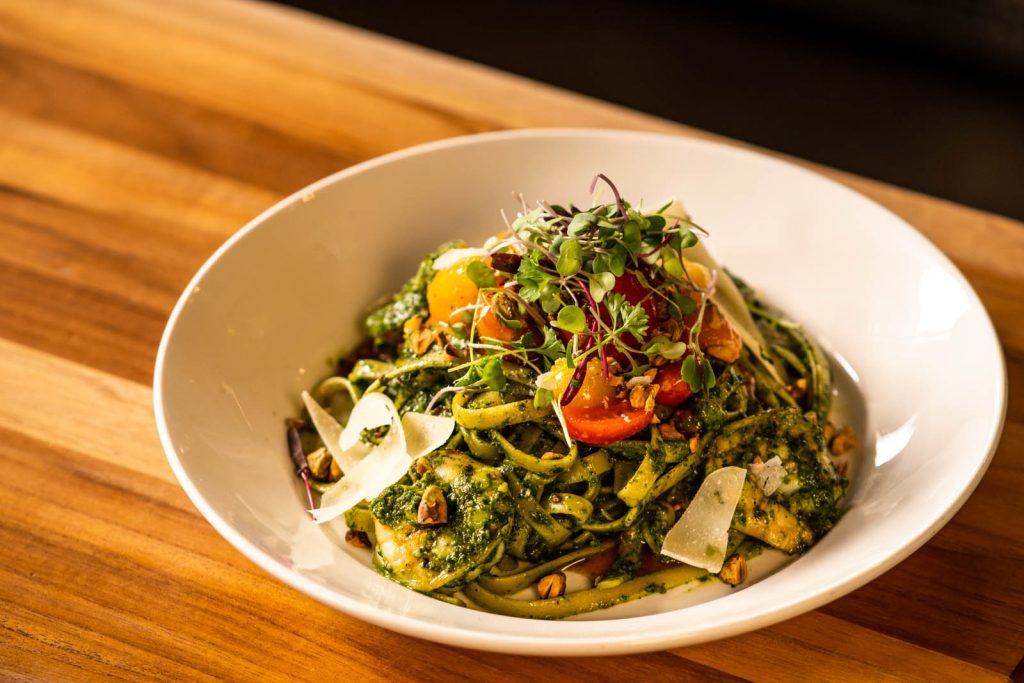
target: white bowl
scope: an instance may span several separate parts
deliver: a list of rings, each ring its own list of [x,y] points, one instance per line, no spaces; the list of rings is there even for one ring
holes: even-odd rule
[[[845,187],[794,165],[732,147],[663,135],[591,130],[542,130],[485,134],[428,144],[360,164],[309,186],[263,213],[225,243],[195,275],[170,317],[157,359],[154,389],[157,424],[171,467],[193,502],[219,532],[249,558],[286,583],[351,615],[404,633],[466,647],[531,654],[572,655],[616,654],[686,645],[755,629],[815,608],[870,581],[918,548],[952,517],[978,483],[995,448],[1005,412],[1005,367],[993,327],[975,293],[954,266],[923,237],[895,215]],[[498,209],[515,212],[517,191],[530,200],[587,203],[589,180],[600,171],[613,178],[626,198],[652,203],[676,195],[711,233],[709,245],[720,261],[806,325],[836,359],[847,419],[857,427],[862,441],[843,519],[812,551],[776,572],[766,561],[752,585],[732,591],[720,586],[672,591],[573,621],[535,622],[455,607],[409,591],[373,573],[364,553],[339,543],[334,529],[316,527],[305,513],[301,489],[286,453],[283,419],[298,412],[298,393],[329,372],[332,358],[356,342],[362,312],[409,277],[422,255],[452,237],[475,243],[503,228]]]

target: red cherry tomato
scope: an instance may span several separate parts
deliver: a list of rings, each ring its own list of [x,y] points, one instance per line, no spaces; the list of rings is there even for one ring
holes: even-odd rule
[[[563,412],[570,437],[592,445],[606,445],[632,436],[645,428],[651,423],[654,413],[634,408],[626,400],[618,400],[607,406],[598,406],[577,408],[571,404],[563,408]]]
[[[681,378],[681,363],[677,362],[660,367],[653,383],[660,384],[660,389],[655,398],[656,404],[665,406],[674,407],[684,402],[692,393],[690,386]]]

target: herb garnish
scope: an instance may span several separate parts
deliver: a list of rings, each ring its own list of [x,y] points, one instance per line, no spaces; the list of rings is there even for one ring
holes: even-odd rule
[[[475,309],[491,306],[505,325],[518,331],[526,320],[538,328],[511,342],[486,338],[475,339],[476,322],[460,330],[470,354],[469,361],[451,369],[462,374],[455,384],[503,390],[506,384],[501,359],[514,359],[541,374],[561,357],[575,372],[561,403],[571,401],[586,372],[586,359],[596,353],[602,360],[604,372],[609,375],[609,352],[629,365],[623,369],[625,377],[636,376],[651,366],[642,359],[657,355],[673,361],[682,358],[681,378],[696,392],[715,383],[714,371],[697,343],[708,295],[715,283],[701,288],[688,273],[682,252],[698,242],[697,232],[706,233],[687,218],[661,216],[668,204],[649,214],[623,200],[616,186],[602,173],[593,179],[592,192],[599,180],[610,186],[615,202],[595,205],[585,210],[540,202],[532,209],[523,200],[523,209],[508,226],[511,234],[486,246],[491,252],[488,261],[475,261],[467,266],[467,275],[481,291]],[[649,318],[657,303],[673,317],[697,316],[685,340],[673,341],[661,333],[646,341],[646,334],[660,323]],[[628,274],[640,285],[640,296],[615,291],[617,282]],[[515,315],[504,315],[492,301],[500,293]]]

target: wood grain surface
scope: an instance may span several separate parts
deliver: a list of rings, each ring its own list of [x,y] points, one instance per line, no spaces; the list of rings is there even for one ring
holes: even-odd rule
[[[953,521],[920,551],[866,587],[811,613],[754,633],[696,647],[630,657],[546,659],[477,653],[397,635],[338,613],[275,581],[223,541],[193,508],[167,466],[153,425],[150,381],[159,335],[176,298],[194,271],[227,236],[282,196],[341,167],[412,144],[472,132],[527,126],[584,126],[645,129],[708,138],[704,133],[305,15],[250,1],[0,0],[0,680],[153,679],[329,680],[335,676],[402,681],[539,679],[636,680],[1024,680],[1024,226],[1014,221],[818,167],[906,218],[954,260],[976,288],[995,321],[1006,355],[1011,397],[1002,441],[985,480]]]

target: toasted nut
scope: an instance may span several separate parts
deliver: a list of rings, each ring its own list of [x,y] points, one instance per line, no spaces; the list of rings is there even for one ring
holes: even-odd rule
[[[664,324],[664,330],[672,342],[678,342],[682,337],[685,330],[684,324],[679,319],[671,318]]]
[[[799,401],[803,399],[807,392],[807,381],[803,378],[799,378],[791,385],[787,387],[787,391],[795,400]]]
[[[425,474],[434,470],[429,461],[426,457],[418,457],[414,464],[416,473],[421,475]]]
[[[699,340],[700,345],[709,356],[728,363],[737,362],[742,348],[742,342],[737,331],[733,327],[722,315],[716,306],[709,306],[706,311],[700,333]]]
[[[403,326],[403,330],[406,336],[412,335],[420,331],[423,325],[423,320],[421,316],[414,316],[405,322]]]
[[[306,459],[313,477],[319,480],[324,481],[328,480],[333,459],[323,446],[306,456]]]
[[[650,358],[652,366],[656,367],[661,367],[668,363],[668,360],[664,357],[660,355],[656,355]]]
[[[498,315],[508,320],[514,320],[519,317],[518,304],[514,299],[504,292],[498,292],[491,299],[491,305]]]
[[[442,491],[437,485],[431,485],[425,489],[420,501],[417,513],[417,523],[427,525],[438,525],[447,523],[448,517],[447,504]]]
[[[657,374],[657,369],[651,368],[643,373],[643,376],[648,378],[653,381]]]
[[[444,348],[445,353],[453,360],[458,360],[464,358],[466,354],[465,354],[464,350],[458,348],[452,343],[447,343]]]
[[[856,445],[856,436],[853,430],[849,425],[841,429],[832,439],[830,443],[830,450],[833,455],[842,455],[853,449]]]
[[[415,332],[408,335],[409,344],[415,355],[419,356],[425,353],[434,342],[434,333],[429,329],[420,329]]]
[[[747,564],[745,558],[739,554],[734,554],[725,561],[718,577],[724,582],[732,586],[736,586],[746,581],[748,574]]]
[[[646,398],[644,404],[644,410],[651,413],[654,409],[656,404],[656,397],[660,390],[660,385],[652,384],[647,387]]]
[[[371,547],[368,536],[365,532],[357,531],[349,529],[351,530],[346,531],[345,538],[346,542],[356,547],[367,548]]]
[[[342,473],[341,469],[336,460],[335,461],[332,457],[331,461],[329,473],[329,480],[333,483],[341,479]]]
[[[560,454],[552,451],[548,451],[543,454],[540,459],[543,460],[554,460],[563,458],[565,454]]]
[[[685,438],[683,434],[677,430],[675,426],[671,423],[666,423],[659,425],[659,431],[664,440],[675,441],[683,440]]]
[[[691,452],[694,453],[698,452],[700,447],[700,435],[695,435],[690,438],[688,445]]]
[[[560,597],[565,594],[566,584],[566,577],[564,573],[560,571],[546,575],[539,580],[537,584],[537,590],[541,599],[548,599]]]
[[[836,432],[834,424],[830,421],[828,421],[823,428],[823,433],[824,439],[826,443],[830,443]]]

